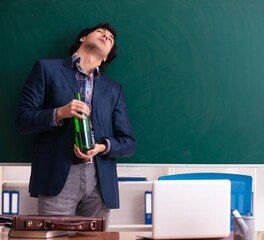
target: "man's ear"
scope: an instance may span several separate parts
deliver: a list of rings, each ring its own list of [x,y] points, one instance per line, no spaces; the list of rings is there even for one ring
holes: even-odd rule
[[[107,58],[107,55],[103,60],[103,62],[106,62]]]
[[[85,36],[81,37],[79,40],[80,42],[84,42],[85,38]]]

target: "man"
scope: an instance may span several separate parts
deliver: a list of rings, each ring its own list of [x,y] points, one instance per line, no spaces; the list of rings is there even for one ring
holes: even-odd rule
[[[111,208],[119,208],[119,197],[116,166],[116,158],[129,156],[133,154],[136,145],[125,102],[123,90],[121,85],[113,81],[102,72],[117,55],[117,51],[115,42],[117,34],[114,28],[109,23],[102,23],[92,28],[88,28],[81,31],[72,49],[70,58],[64,59],[40,60],[36,62],[30,75],[24,86],[18,110],[16,122],[19,130],[22,134],[31,133],[35,135],[29,190],[31,196],[38,197],[38,213],[42,215],[69,215],[92,216],[103,216],[108,219]],[[74,143],[74,128],[73,117],[84,119],[81,114],[90,115],[93,134],[94,148],[83,154]],[[74,100],[74,92],[83,92],[82,101]]]

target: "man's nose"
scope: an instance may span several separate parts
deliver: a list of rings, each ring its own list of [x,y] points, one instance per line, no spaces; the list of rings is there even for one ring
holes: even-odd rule
[[[107,41],[108,37],[106,34],[103,34],[103,36]]]

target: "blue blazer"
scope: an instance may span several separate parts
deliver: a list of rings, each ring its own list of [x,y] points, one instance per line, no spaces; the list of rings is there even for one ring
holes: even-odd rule
[[[74,98],[74,93],[78,91],[75,73],[71,66],[71,58],[66,59],[40,60],[36,62],[30,75],[24,86],[18,110],[16,121],[19,131],[23,134],[34,133],[34,142],[29,191],[31,196],[45,195],[50,196],[57,195],[63,188],[71,166],[73,158],[76,157],[73,150],[74,142],[74,126],[73,119],[63,119],[63,126],[55,127],[50,126],[54,109],[67,104]],[[129,156],[133,154],[135,149],[136,144],[131,124],[129,120],[123,92],[122,86],[108,78],[105,74],[101,73],[99,78],[95,80],[93,93],[91,119],[94,130],[95,138],[96,143],[106,136],[111,141],[111,151],[109,155],[104,158],[100,155],[95,156],[99,183],[103,199],[108,208],[119,208],[119,196],[116,166],[116,158]]]

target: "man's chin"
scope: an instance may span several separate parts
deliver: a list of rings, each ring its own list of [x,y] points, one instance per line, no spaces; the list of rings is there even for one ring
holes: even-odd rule
[[[105,57],[105,55],[103,49],[99,46],[95,44],[89,44],[91,45],[86,45],[86,49],[91,52],[92,52],[97,55],[100,59],[104,59]]]

